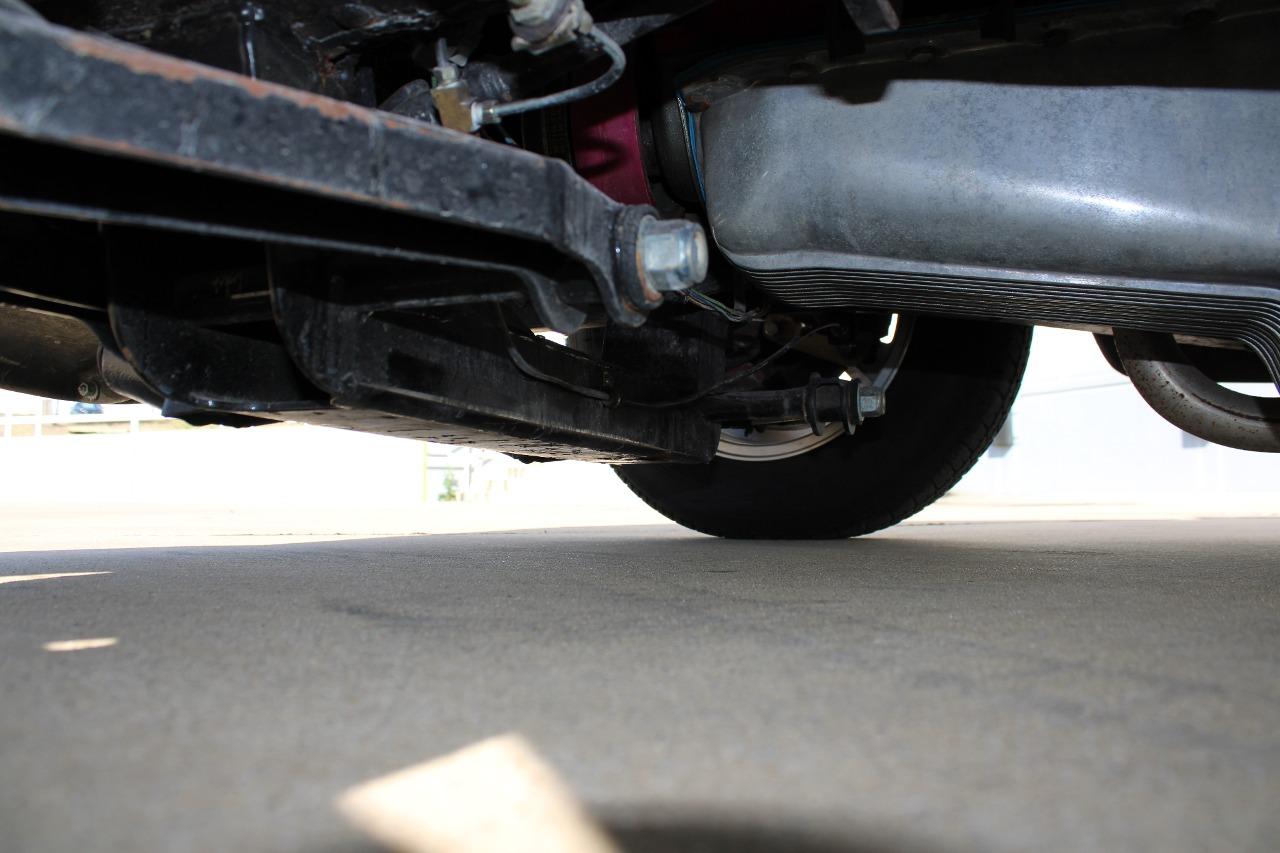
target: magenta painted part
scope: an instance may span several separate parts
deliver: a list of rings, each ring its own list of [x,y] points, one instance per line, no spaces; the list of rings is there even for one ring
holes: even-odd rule
[[[602,94],[573,104],[570,109],[570,124],[574,163],[577,170],[583,177],[611,198],[621,203],[650,205],[654,203],[642,158],[635,95],[631,76],[628,72],[621,80]]]

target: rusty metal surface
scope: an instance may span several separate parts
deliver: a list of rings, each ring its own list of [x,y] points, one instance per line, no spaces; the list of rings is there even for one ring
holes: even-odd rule
[[[578,177],[566,164],[513,148],[324,97],[149,52],[133,46],[0,11],[0,133],[193,172],[247,181],[314,197],[515,238],[508,248],[510,264],[530,244],[549,246],[587,272],[615,321],[635,324],[643,319],[615,288],[613,222],[624,209]]]
[[[1166,420],[1188,433],[1222,446],[1258,452],[1280,452],[1280,400],[1249,395],[1223,387],[1195,367],[1172,336],[1140,331],[1116,329],[1114,335],[1115,345],[1126,374],[1147,403]]]

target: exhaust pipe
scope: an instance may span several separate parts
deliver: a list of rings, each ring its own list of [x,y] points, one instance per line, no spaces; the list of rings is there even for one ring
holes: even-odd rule
[[[1116,329],[1113,333],[1117,350],[1126,372],[1144,400],[1165,419],[1186,432],[1210,442],[1238,449],[1266,452],[1280,452],[1280,398],[1263,398],[1232,391],[1216,383],[1193,365],[1171,335]]]

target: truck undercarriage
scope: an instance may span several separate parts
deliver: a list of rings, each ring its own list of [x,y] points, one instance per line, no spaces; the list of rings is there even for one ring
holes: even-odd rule
[[[584,458],[619,463],[630,486],[669,516],[698,529],[731,536],[845,536],[893,524],[947,490],[990,443],[1017,391],[1032,324],[1087,329],[1160,414],[1187,431],[1236,448],[1280,451],[1279,404],[1222,388],[1224,381],[1280,382],[1280,9],[1257,3],[802,2],[798,4],[546,1],[345,3],[148,0],[94,4],[0,0],[0,386],[65,400],[150,402],[175,418],[240,426],[290,420],[498,449],[526,459]],[[794,489],[813,494],[781,514],[761,508]]]

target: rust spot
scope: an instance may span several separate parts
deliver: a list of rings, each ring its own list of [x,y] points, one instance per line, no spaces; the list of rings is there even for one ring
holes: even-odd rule
[[[261,103],[266,118],[289,119],[289,107],[306,110],[329,121],[348,121],[385,132],[401,141],[428,140],[435,144],[420,147],[425,152],[445,151],[463,153],[498,144],[477,137],[437,127],[330,98],[160,54],[150,50],[49,25],[28,25],[45,41],[44,55],[54,59],[63,58],[91,73],[101,70],[100,64],[112,65],[136,76],[156,78],[172,84],[174,98],[181,97],[183,87],[215,87]],[[92,126],[77,132],[46,133],[0,111],[0,130],[26,136],[55,138],[77,148],[222,175],[239,177],[263,184],[296,189],[313,194],[422,215],[432,219],[450,219],[455,215],[447,209],[427,212],[401,190],[391,195],[376,185],[361,185],[360,181],[337,185],[288,174],[288,167],[260,167],[252,164],[204,159],[186,151],[140,145],[124,131],[125,138],[94,135]],[[524,158],[529,169],[545,168],[538,154],[507,149],[504,156]],[[369,156],[373,146],[384,143],[376,133],[369,133],[366,149],[348,152],[352,157]],[[307,123],[307,116],[295,116],[297,124]]]
[[[78,55],[102,60],[121,65],[135,72],[157,76],[181,82],[193,82],[202,76],[201,71],[218,71],[175,60],[152,51],[112,42],[74,32],[57,32],[54,38],[68,50]],[[229,76],[228,72],[220,72]]]
[[[43,25],[49,39],[67,51],[76,55],[121,66],[136,74],[151,76],[183,84],[205,83],[234,88],[257,100],[279,99],[331,119],[351,121],[424,136],[448,135],[454,143],[459,141],[458,136],[443,129],[424,125],[336,99],[277,84],[248,77],[225,70],[171,57],[137,46],[113,41],[61,28]],[[479,144],[483,140],[466,137]]]

